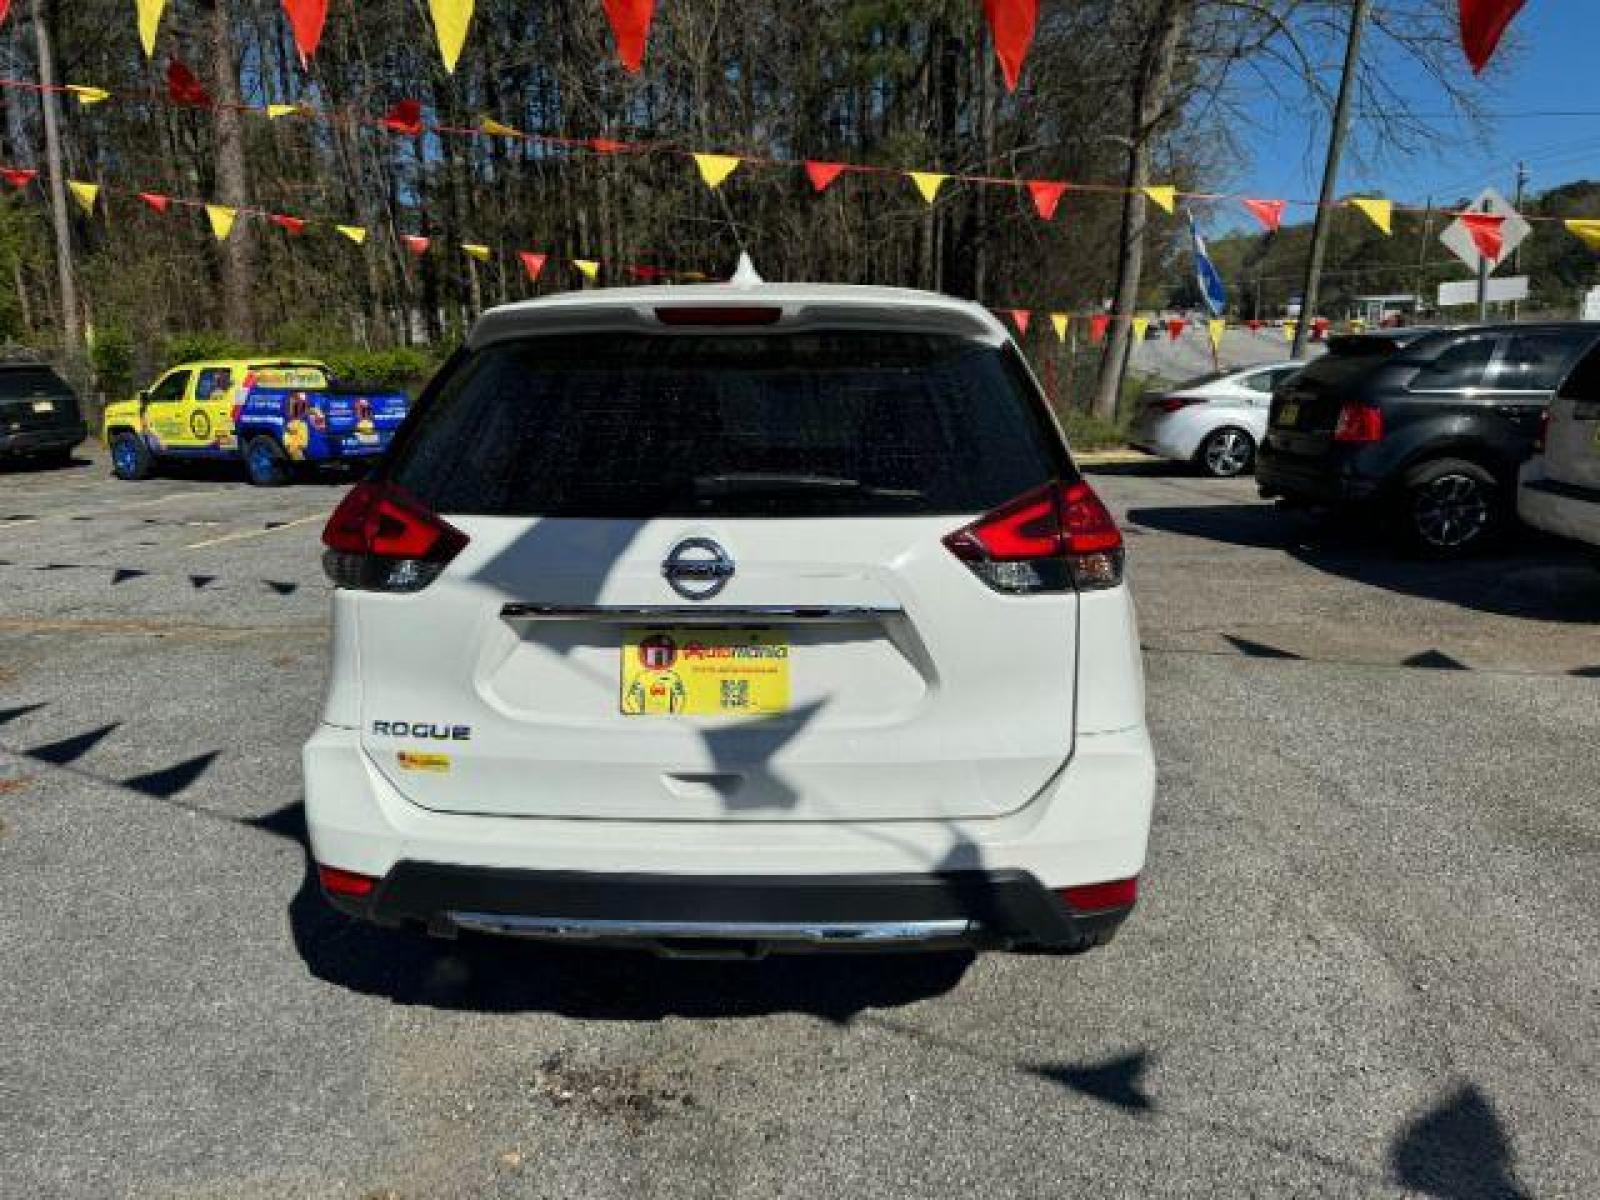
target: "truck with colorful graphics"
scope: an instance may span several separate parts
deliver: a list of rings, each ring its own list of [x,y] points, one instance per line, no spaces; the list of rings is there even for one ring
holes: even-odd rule
[[[175,366],[134,399],[107,406],[103,432],[117,477],[132,480],[146,478],[165,460],[241,460],[252,484],[275,487],[291,481],[297,467],[359,462],[381,455],[408,411],[409,399],[404,393],[356,390],[338,386],[326,364],[311,360],[266,359],[193,362]]]

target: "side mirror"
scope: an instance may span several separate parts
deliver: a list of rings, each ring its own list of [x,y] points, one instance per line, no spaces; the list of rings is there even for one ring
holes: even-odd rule
[[[141,390],[137,395],[137,401],[142,406],[147,405],[150,401],[149,392],[145,390]]]

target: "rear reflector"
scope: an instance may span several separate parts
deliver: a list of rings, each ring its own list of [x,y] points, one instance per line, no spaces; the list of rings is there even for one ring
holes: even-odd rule
[[[1123,576],[1123,540],[1113,518],[1089,485],[1081,480],[1070,484],[1054,483],[1025,494],[944,539],[945,546],[993,590],[1015,594],[1095,590],[1118,586]]]
[[[676,326],[752,326],[776,324],[782,317],[782,307],[761,306],[682,306],[678,307],[658,307],[655,311],[656,317],[662,324]]]
[[[1138,893],[1138,877],[1119,880],[1057,889],[1057,896],[1076,912],[1091,912],[1130,907],[1136,902]]]
[[[350,491],[332,514],[323,534],[325,572],[336,586],[359,590],[413,593],[430,584],[469,542],[468,536],[443,521],[403,489],[386,482],[363,482]]]
[[[1341,443],[1372,443],[1380,441],[1383,436],[1383,419],[1381,409],[1372,405],[1356,402],[1346,402],[1340,409],[1334,432],[1334,441]]]
[[[355,897],[364,897],[370,895],[375,889],[377,882],[376,878],[320,864],[318,870],[319,881],[324,890],[332,894]]]

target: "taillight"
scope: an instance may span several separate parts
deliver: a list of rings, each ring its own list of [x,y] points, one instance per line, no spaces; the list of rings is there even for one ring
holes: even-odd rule
[[[1198,397],[1166,396],[1157,401],[1155,406],[1162,412],[1168,414],[1175,413],[1186,407],[1205,403],[1204,399]]]
[[[1546,448],[1551,421],[1551,411],[1547,408],[1541,411],[1534,443],[1534,453],[1543,454]]]
[[[333,894],[354,897],[366,897],[374,891],[377,882],[376,878],[333,867],[318,865],[319,880],[324,890]]]
[[[365,482],[352,489],[332,514],[324,531],[323,567],[335,586],[359,590],[410,593],[429,585],[469,542],[469,537],[442,520],[402,489],[386,482]]]
[[[1014,594],[1098,590],[1116,586],[1122,581],[1124,558],[1123,539],[1111,515],[1087,483],[1080,481],[1071,484],[1053,483],[1019,497],[944,539],[945,546],[993,590]]]
[[[1079,912],[1091,912],[1130,907],[1136,902],[1138,893],[1138,877],[1058,889],[1057,894],[1068,906]]]
[[[1380,441],[1383,436],[1383,419],[1381,409],[1373,405],[1357,402],[1346,402],[1340,409],[1334,431],[1334,441],[1342,443],[1370,443]]]

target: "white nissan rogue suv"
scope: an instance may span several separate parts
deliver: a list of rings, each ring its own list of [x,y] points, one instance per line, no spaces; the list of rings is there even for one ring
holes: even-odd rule
[[[998,320],[977,305],[907,289],[739,284],[584,291],[489,311],[414,409],[381,467],[342,500],[324,532],[326,570],[335,583],[331,678],[319,728],[304,749],[307,820],[323,891],[341,911],[384,924],[638,945],[673,954],[954,943],[1078,950],[1106,941],[1133,907],[1150,826],[1155,774],[1146,726],[1139,642],[1117,525],[1076,469],[1035,381]]]

